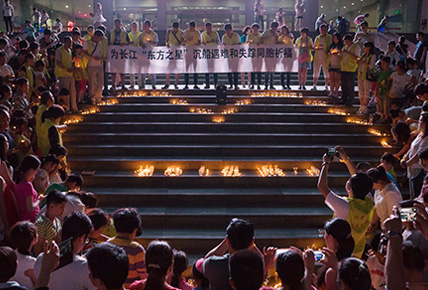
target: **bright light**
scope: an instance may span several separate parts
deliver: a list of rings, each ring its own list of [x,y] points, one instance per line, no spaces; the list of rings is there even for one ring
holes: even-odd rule
[[[65,5],[65,8],[69,8],[69,6],[67,5]]]
[[[123,8],[123,10],[126,10],[126,8]]]
[[[91,5],[88,5],[89,8],[91,8]]]
[[[320,7],[321,9],[324,8],[322,4]]]
[[[352,6],[354,6],[354,3],[351,3]]]

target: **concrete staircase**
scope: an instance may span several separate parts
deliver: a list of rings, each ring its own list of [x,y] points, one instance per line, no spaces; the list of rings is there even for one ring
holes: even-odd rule
[[[347,119],[356,117],[329,113],[329,109],[335,108],[326,97],[307,92],[301,97],[250,97],[250,91],[240,91],[229,97],[227,106],[215,105],[214,91],[187,92],[177,91],[174,96],[150,96],[117,98],[119,104],[100,106],[97,113],[82,116],[83,122],[69,125],[64,137],[65,144],[69,151],[69,163],[73,171],[96,171],[93,176],[84,176],[84,190],[95,192],[100,201],[100,206],[110,212],[121,207],[136,207],[142,215],[143,232],[139,239],[146,246],[151,239],[167,239],[174,247],[183,249],[192,256],[202,256],[224,237],[226,227],[231,218],[238,217],[248,219],[255,224],[257,244],[261,246],[272,245],[283,247],[294,245],[301,247],[312,246],[321,247],[324,241],[319,237],[318,230],[333,213],[323,204],[323,198],[316,188],[317,177],[309,175],[305,170],[313,166],[321,168],[321,157],[327,148],[341,143],[355,162],[366,161],[377,164],[381,154],[392,149],[385,149],[380,143],[384,138],[367,133],[369,126],[348,123]],[[331,166],[329,185],[344,194],[344,185],[349,175],[344,164],[336,163]],[[286,177],[261,177],[257,170],[264,165],[276,165],[284,171]],[[237,112],[230,114],[205,114],[191,113],[190,108],[203,108],[217,112],[236,107]],[[224,166],[238,166],[242,177],[224,177],[220,174]],[[153,165],[155,169],[152,177],[139,177],[133,172],[141,166]],[[171,165],[180,166],[183,172],[180,177],[165,177],[164,170]],[[210,176],[200,176],[198,172],[203,165],[211,171]],[[186,100],[188,105],[171,104],[171,99]],[[212,122],[215,116],[224,116],[224,123]],[[235,106],[236,101],[250,100],[251,104]],[[313,101],[324,102],[322,106],[304,104]],[[386,128],[371,126],[376,129],[386,132]]]

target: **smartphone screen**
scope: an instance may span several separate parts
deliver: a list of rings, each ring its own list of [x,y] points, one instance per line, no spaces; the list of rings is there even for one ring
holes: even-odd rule
[[[72,244],[73,239],[72,237],[64,241],[59,245],[60,255],[60,261],[59,265],[56,270],[57,270],[71,263],[72,263],[73,259],[73,242]]]

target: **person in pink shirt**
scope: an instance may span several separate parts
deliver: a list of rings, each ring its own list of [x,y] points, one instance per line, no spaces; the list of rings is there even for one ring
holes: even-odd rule
[[[40,167],[41,163],[37,157],[33,155],[29,155],[24,158],[20,167],[17,182],[15,186],[15,193],[21,220],[29,220],[30,222],[34,222],[39,211],[39,203],[45,197],[42,195],[38,196],[36,191],[33,186],[32,183]]]
[[[185,252],[180,250],[174,250],[174,255],[173,270],[171,276],[167,278],[168,283],[173,287],[175,287],[182,290],[191,290],[194,288],[189,284],[188,284],[186,280],[182,275],[183,272],[187,269],[188,265],[188,260],[187,256]]]

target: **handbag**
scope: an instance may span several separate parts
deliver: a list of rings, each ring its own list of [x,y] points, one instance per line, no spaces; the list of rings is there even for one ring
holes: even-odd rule
[[[374,82],[378,80],[378,78],[380,71],[375,67],[372,69],[368,69],[366,77],[367,80],[370,81]]]

